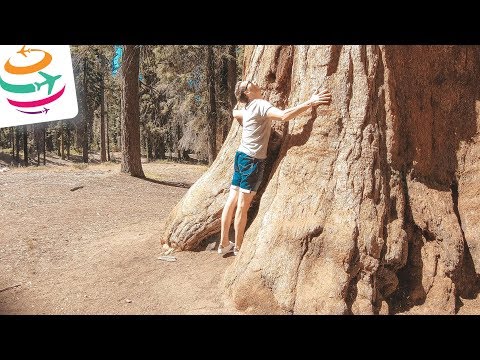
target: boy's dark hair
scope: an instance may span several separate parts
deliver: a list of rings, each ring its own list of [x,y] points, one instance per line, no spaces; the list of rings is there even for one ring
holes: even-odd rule
[[[236,98],[238,102],[244,103],[248,103],[249,101],[248,97],[244,94],[244,91],[247,89],[243,86],[241,86],[241,85],[243,81],[238,81],[236,84],[234,93]]]

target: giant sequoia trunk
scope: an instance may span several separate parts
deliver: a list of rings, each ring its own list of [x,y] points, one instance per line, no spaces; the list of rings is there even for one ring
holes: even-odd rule
[[[458,297],[472,297],[478,293],[477,273],[480,268],[480,164],[480,46],[341,46],[248,46],[245,51],[245,79],[255,79],[264,90],[264,97],[281,108],[295,105],[307,99],[315,87],[324,79],[332,94],[332,105],[307,112],[286,124],[275,123],[269,146],[269,155],[265,181],[249,214],[249,222],[242,249],[224,276],[225,291],[237,308],[248,312],[361,314],[394,313],[408,310],[420,313],[455,313]],[[163,241],[178,250],[191,250],[209,236],[219,232],[221,211],[226,199],[233,169],[233,157],[241,137],[241,127],[235,121],[218,157],[206,173],[190,189],[170,215]]]

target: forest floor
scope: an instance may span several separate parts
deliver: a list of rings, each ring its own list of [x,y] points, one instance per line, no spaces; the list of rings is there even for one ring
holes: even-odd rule
[[[206,243],[200,250],[175,253],[176,261],[170,262],[157,259],[163,252],[160,242],[166,217],[194,182],[207,170],[207,166],[164,161],[144,162],[143,167],[147,179],[136,178],[120,173],[120,162],[99,163],[97,155],[92,155],[89,165],[61,159],[55,155],[47,156],[47,166],[12,167],[9,155],[0,152],[0,216],[2,220],[0,231],[0,314],[217,314],[242,314],[226,302],[222,294],[221,279],[226,269],[234,260],[232,254],[220,256],[213,250],[206,250]],[[480,314],[480,296],[472,300],[463,300],[458,314]],[[209,242],[218,241],[218,236]]]
[[[120,163],[97,163],[98,157],[92,155],[91,164],[74,163],[52,156],[47,156],[47,166],[11,167],[9,156],[0,153],[0,216],[2,220],[0,234],[0,314],[239,314],[236,310],[227,306],[223,300],[220,281],[224,272],[234,259],[230,254],[222,256],[213,251],[183,252],[175,253],[176,262],[168,262],[157,259],[164,251],[160,243],[164,221],[169,212],[187,191],[182,185],[192,185],[206,170],[207,166],[160,161],[142,164],[147,181],[120,173]]]

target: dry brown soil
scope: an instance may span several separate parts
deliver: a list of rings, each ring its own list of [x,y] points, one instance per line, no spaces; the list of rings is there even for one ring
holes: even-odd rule
[[[120,163],[90,164],[74,164],[53,156],[48,158],[48,166],[11,168],[0,173],[0,314],[238,314],[236,310],[225,305],[220,287],[220,279],[226,268],[233,260],[233,256],[222,256],[213,251],[183,252],[173,254],[178,261],[168,262],[157,259],[164,252],[159,241],[165,217],[187,190],[182,184],[191,184],[203,174],[207,166],[162,162],[143,163],[144,172],[151,182],[120,173]],[[4,170],[11,163],[3,156],[0,166]]]
[[[95,154],[88,165],[63,160],[51,154],[46,166],[12,167],[8,157],[3,152],[0,156],[0,314],[241,314],[223,298],[221,284],[223,273],[235,258],[229,254],[223,256],[205,249],[206,243],[199,251],[175,253],[176,261],[168,262],[157,259],[164,252],[159,241],[166,216],[188,190],[182,186],[192,184],[207,170],[206,166],[160,161],[142,164],[147,180],[120,173],[119,162],[100,164]],[[458,314],[480,314],[480,298],[463,301]],[[218,237],[210,240],[211,245]]]

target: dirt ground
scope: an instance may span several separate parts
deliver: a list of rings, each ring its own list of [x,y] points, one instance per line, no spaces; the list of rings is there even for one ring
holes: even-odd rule
[[[163,252],[159,241],[165,217],[187,190],[182,184],[192,184],[208,168],[203,165],[193,165],[164,162],[144,163],[143,168],[149,181],[120,174],[120,163],[92,164],[73,164],[51,156],[47,166],[5,169],[6,161],[0,161],[0,216],[2,220],[0,236],[0,314],[237,314],[236,309],[225,306],[219,284],[223,273],[233,260],[233,256],[222,256],[213,251],[183,252],[174,254],[178,261],[172,262],[157,260]],[[162,184],[178,183],[179,187]]]
[[[143,168],[148,181],[120,173],[120,163],[98,164],[98,156],[92,154],[92,162],[88,165],[70,162],[54,156],[49,156],[47,166],[9,167],[10,162],[4,153],[0,156],[0,314],[199,314],[242,314],[225,301],[222,294],[221,279],[226,269],[235,258],[229,254],[223,256],[205,249],[206,244],[197,252],[175,252],[176,262],[168,262],[157,259],[163,252],[160,242],[164,221],[169,212],[187,191],[186,187],[195,182],[206,170],[207,166],[162,162],[143,163]],[[480,298],[463,301],[458,314],[480,314]]]

